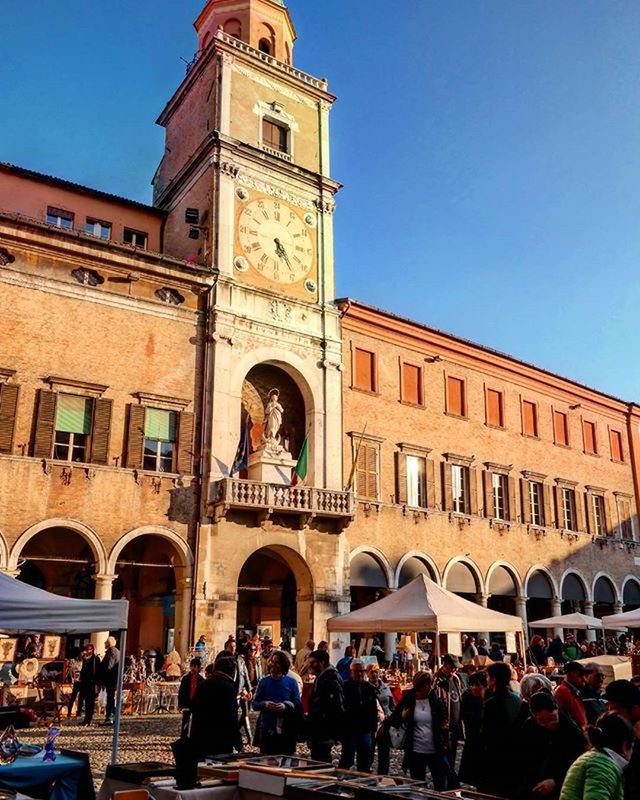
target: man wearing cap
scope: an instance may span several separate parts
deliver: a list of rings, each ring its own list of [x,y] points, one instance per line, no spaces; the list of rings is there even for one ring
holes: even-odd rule
[[[625,800],[638,800],[640,796],[640,688],[630,681],[621,679],[613,681],[607,686],[604,695],[609,705],[609,710],[617,713],[634,726],[635,739],[629,763],[624,772],[625,794]]]
[[[462,682],[456,671],[460,666],[460,662],[455,655],[448,654],[443,657],[442,667],[435,673],[434,680],[436,692],[445,706],[449,723],[449,761],[451,772],[448,779],[448,789],[458,788],[459,784],[455,771],[458,742],[462,737],[461,724],[461,699],[463,691]]]
[[[585,668],[588,672],[585,677],[584,685],[581,691],[582,699],[585,708],[588,724],[595,724],[599,716],[607,711],[607,705],[602,693],[602,689],[604,678],[604,671],[601,665],[594,663],[586,663]]]
[[[585,729],[587,725],[587,718],[581,692],[584,686],[587,669],[579,661],[571,661],[564,665],[565,679],[556,689],[555,696],[558,705],[581,729]]]

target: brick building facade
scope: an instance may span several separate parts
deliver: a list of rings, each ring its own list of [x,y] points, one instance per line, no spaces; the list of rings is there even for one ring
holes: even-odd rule
[[[70,596],[130,597],[134,646],[187,648],[194,635],[205,632],[219,645],[237,627],[323,638],[328,616],[371,601],[423,571],[453,591],[495,608],[533,619],[574,607],[599,615],[640,604],[640,580],[635,559],[640,489],[640,408],[469,342],[349,300],[334,301],[333,208],[339,185],[330,176],[328,115],[334,98],[325,83],[292,67],[295,30],[280,0],[209,0],[196,23],[199,53],[157,122],[166,129],[167,146],[155,179],[152,207],[3,164],[0,171],[0,568],[39,586]],[[279,441],[293,464],[307,435],[310,465],[304,486],[291,489],[284,457],[275,480],[263,480],[253,467],[231,475],[239,440],[250,416],[253,456],[261,454],[265,406],[272,388],[279,389],[284,413]],[[355,493],[344,490],[356,456]]]

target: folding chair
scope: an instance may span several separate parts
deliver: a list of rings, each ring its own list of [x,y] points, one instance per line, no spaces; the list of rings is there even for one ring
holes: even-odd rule
[[[57,683],[41,681],[36,685],[36,689],[38,696],[38,718],[37,722],[46,724],[55,723],[61,724],[61,715],[62,709],[66,707],[66,702],[60,700]]]

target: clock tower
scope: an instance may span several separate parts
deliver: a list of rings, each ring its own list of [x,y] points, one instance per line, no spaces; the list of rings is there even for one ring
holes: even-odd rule
[[[165,252],[210,268],[212,275],[203,365],[206,396],[203,401],[204,495],[197,581],[203,593],[196,596],[196,624],[220,640],[236,627],[236,586],[244,560],[258,550],[287,548],[302,558],[309,544],[331,566],[316,577],[298,575],[298,585],[308,583],[303,607],[298,601],[298,636],[322,634],[322,619],[340,609],[326,598],[339,599],[346,567],[341,536],[325,537],[329,528],[338,533],[353,516],[353,498],[342,490],[342,351],[338,310],[334,305],[333,213],[338,184],[330,178],[329,115],[335,97],[329,93],[326,80],[313,77],[292,66],[295,32],[288,10],[281,0],[209,0],[195,23],[199,47],[184,80],[157,120],[166,130],[166,148],[154,180],[154,203],[168,212],[164,233]],[[278,389],[283,421],[278,437],[292,465],[305,449],[306,476],[303,489],[290,490],[290,472],[271,469],[269,483],[237,469],[239,445],[247,431],[252,454],[264,445],[265,408],[273,389]],[[206,619],[213,599],[219,624]]]

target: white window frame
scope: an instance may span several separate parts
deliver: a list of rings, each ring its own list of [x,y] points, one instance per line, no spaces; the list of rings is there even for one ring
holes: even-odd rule
[[[415,508],[427,508],[426,464],[426,460],[424,457],[408,454],[406,456],[407,506]]]
[[[148,249],[148,239],[149,241],[148,233],[125,227],[123,231],[123,243],[143,249]],[[125,242],[125,236],[127,232],[131,233],[134,241],[130,242]],[[145,243],[141,244],[136,240],[140,237],[144,237],[144,242]]]
[[[461,514],[469,514],[469,507],[470,503],[469,492],[469,467],[456,464],[451,464],[451,471],[452,510],[456,513]]]
[[[502,521],[508,521],[509,512],[508,505],[508,480],[507,476],[501,473],[491,472],[493,503],[493,518]]]
[[[561,487],[562,495],[562,514],[563,528],[566,530],[575,532],[577,530],[576,507],[576,495],[574,489],[566,487]]]
[[[62,216],[61,214],[50,211],[50,207],[47,207],[46,218],[47,224],[52,225],[58,228],[66,230],[72,230],[75,218],[74,214],[71,212],[63,212],[69,216]],[[70,224],[62,224],[63,221]],[[56,211],[60,211],[60,209],[56,209]]]
[[[606,518],[604,496],[597,494],[593,494],[591,497],[592,509],[594,524],[594,534],[597,536],[602,536],[606,535]]]
[[[85,229],[85,233],[101,240],[108,241],[111,239],[112,231],[112,227],[111,223],[92,218],[87,218]]]
[[[541,527],[545,525],[544,512],[544,491],[543,484],[537,481],[529,480],[529,494],[530,514],[531,524],[537,526]]]

